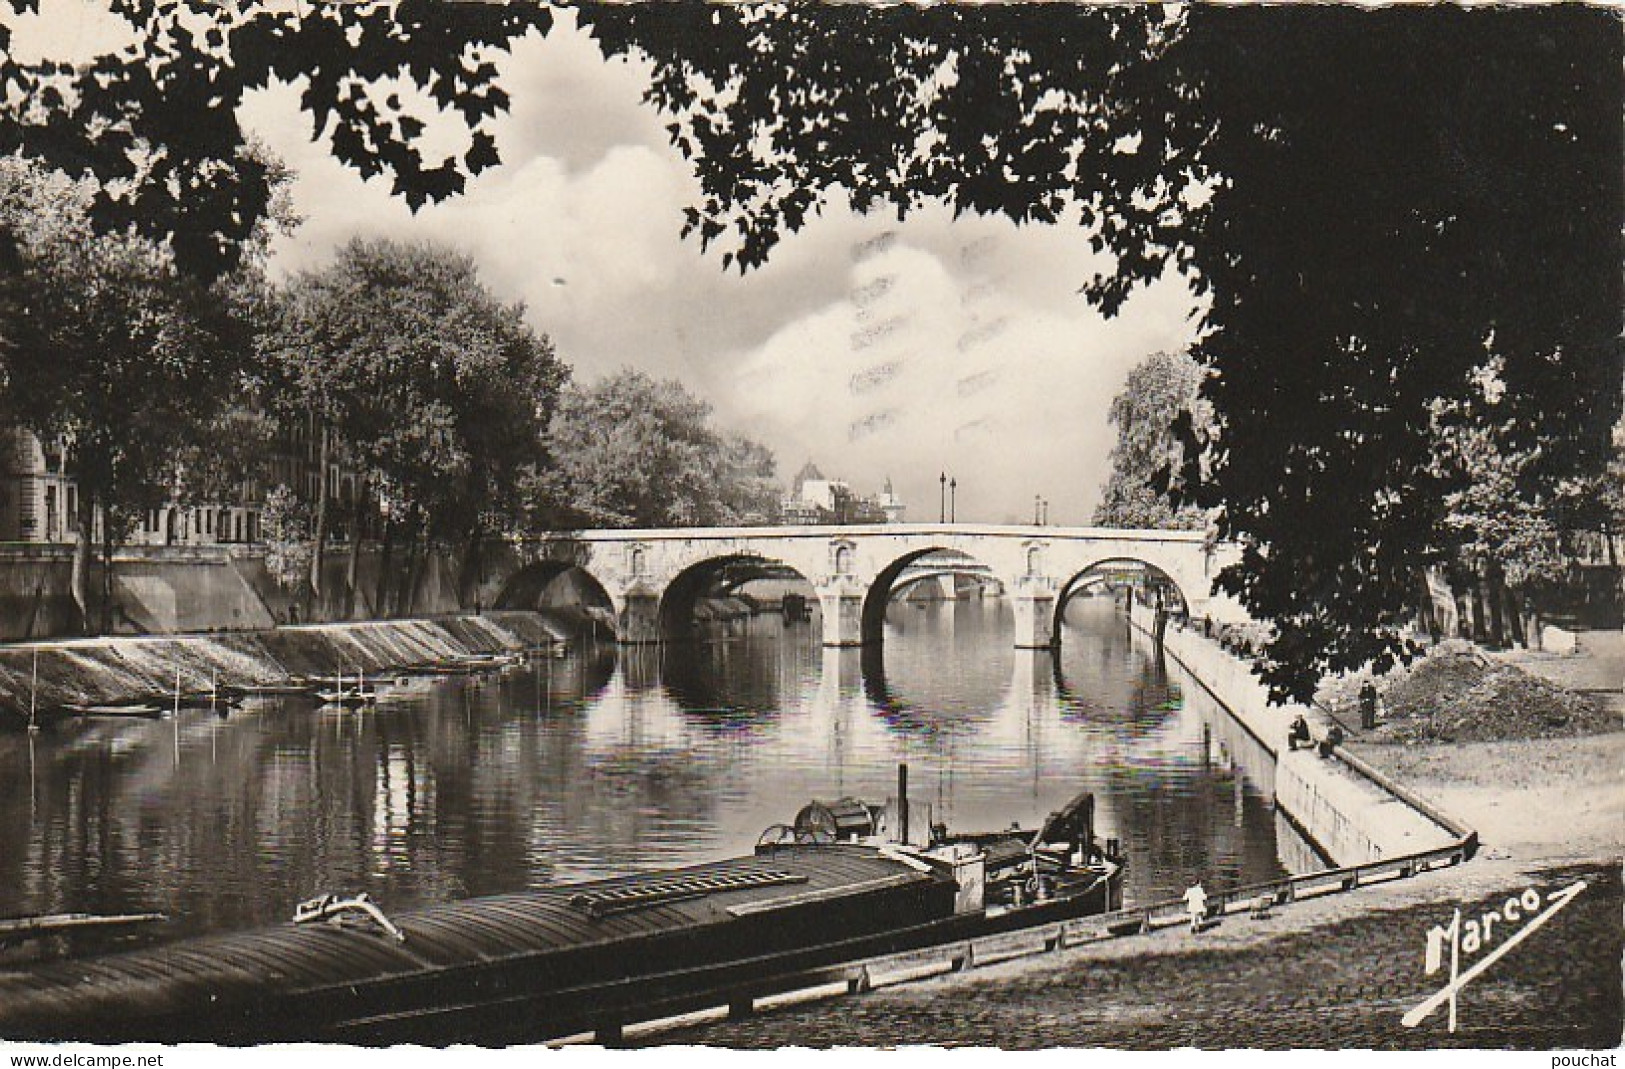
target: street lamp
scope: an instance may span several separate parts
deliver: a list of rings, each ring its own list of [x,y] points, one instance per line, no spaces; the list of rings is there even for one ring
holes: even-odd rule
[[[1040,495],[1035,494],[1034,501],[1034,526],[1041,524],[1040,518],[1041,514],[1041,506],[1042,500]]]
[[[954,523],[956,515],[955,506],[955,501],[957,482],[956,478],[950,479],[949,486],[950,493],[949,502],[949,521]]]
[[[947,477],[945,472],[939,475],[939,523],[946,522],[946,491]]]

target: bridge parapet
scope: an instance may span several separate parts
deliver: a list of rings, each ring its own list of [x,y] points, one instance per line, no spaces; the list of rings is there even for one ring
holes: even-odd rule
[[[1216,619],[1245,619],[1238,605],[1211,594],[1213,574],[1237,555],[1236,546],[1209,543],[1203,532],[974,524],[890,524],[886,525],[577,531],[528,539],[518,556],[521,565],[580,568],[602,587],[617,620],[618,639],[630,643],[659,641],[663,614],[682,611],[681,602],[709,575],[738,562],[763,561],[791,568],[805,578],[819,597],[826,646],[853,646],[880,641],[886,600],[899,577],[915,562],[940,560],[945,553],[967,557],[1012,598],[1017,620],[1016,646],[1042,648],[1058,640],[1060,614],[1085,573],[1115,560],[1143,562],[1169,578],[1193,616],[1211,615]]]

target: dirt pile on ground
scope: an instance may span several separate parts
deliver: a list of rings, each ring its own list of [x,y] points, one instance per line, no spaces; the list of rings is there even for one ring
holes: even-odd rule
[[[1574,736],[1620,729],[1619,721],[1591,697],[1559,686],[1511,665],[1497,665],[1465,642],[1448,642],[1433,649],[1426,658],[1376,680],[1381,702],[1378,728],[1359,735],[1366,741],[1420,742],[1487,741]],[[1358,691],[1368,677],[1362,675],[1341,681],[1327,693],[1328,703],[1344,724],[1359,724]]]

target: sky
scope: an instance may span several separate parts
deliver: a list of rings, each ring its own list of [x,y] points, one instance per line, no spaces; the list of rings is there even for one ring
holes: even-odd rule
[[[532,327],[549,336],[582,383],[627,366],[678,380],[713,406],[716,424],[769,445],[786,483],[806,462],[868,494],[889,478],[915,520],[936,520],[942,472],[956,480],[955,518],[975,522],[1029,522],[1041,494],[1051,523],[1087,523],[1109,467],[1108,405],[1134,363],[1156,350],[1182,348],[1193,339],[1195,300],[1181,279],[1170,277],[1135,296],[1114,320],[1102,321],[1076,291],[1103,266],[1075,226],[1019,228],[1003,219],[952,219],[945,209],[924,210],[904,222],[832,209],[780,244],[768,265],[743,276],[680,235],[682,208],[694,199],[698,183],[667,140],[661,116],[640,100],[646,73],[633,61],[606,62],[566,12],[550,35],[526,37],[498,62],[512,108],[493,128],[504,163],[474,179],[461,197],[411,213],[381,178],[367,182],[332,159],[297,108],[297,87],[280,86],[256,94],[242,107],[241,120],[297,171],[292,200],[303,225],[274,242],[272,268],[277,275],[321,268],[351,236],[430,240],[456,246],[473,257],[485,282],[501,299],[523,301]],[[32,32],[70,50],[88,50],[101,32],[81,0],[48,0]],[[457,134],[428,133],[455,151]]]

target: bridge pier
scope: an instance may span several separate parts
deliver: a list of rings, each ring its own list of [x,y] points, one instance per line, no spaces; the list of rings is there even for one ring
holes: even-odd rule
[[[822,631],[822,642],[825,647],[857,647],[863,645],[863,609],[865,597],[862,589],[845,583],[817,588],[821,611]]]
[[[1044,649],[1053,646],[1056,640],[1054,625],[1055,591],[1047,586],[1024,586],[1019,587],[1012,598],[1015,630],[1015,647],[1019,649]]]
[[[617,640],[621,645],[645,645],[658,643],[661,639],[659,617],[660,596],[651,591],[645,590],[633,590],[622,596],[618,613],[619,621]]]

